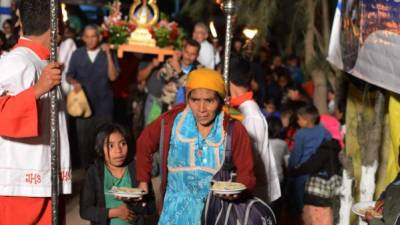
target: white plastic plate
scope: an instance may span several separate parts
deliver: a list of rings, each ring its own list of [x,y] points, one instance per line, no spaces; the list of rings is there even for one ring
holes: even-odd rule
[[[138,188],[119,187],[118,187],[113,187],[109,192],[108,194],[111,194],[115,196],[115,197],[128,198],[139,198],[147,194],[147,193],[142,190]]]
[[[367,212],[368,208],[374,208],[376,202],[374,201],[366,201],[364,202],[360,202],[353,205],[352,210],[354,213],[360,216],[365,216],[366,210]],[[380,219],[382,218],[382,215],[376,215],[373,217]]]
[[[240,193],[247,188],[246,187],[246,186],[240,183],[234,182],[214,182],[214,183],[211,189],[214,193],[218,194],[231,195]]]

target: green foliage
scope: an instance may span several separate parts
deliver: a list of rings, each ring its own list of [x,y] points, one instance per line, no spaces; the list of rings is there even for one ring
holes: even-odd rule
[[[260,40],[267,35],[267,30],[277,12],[277,0],[261,0],[263,1],[255,0],[243,0],[238,2],[237,13],[237,25],[242,26],[256,27],[259,31],[258,39]]]
[[[248,26],[253,28],[257,28],[259,32],[256,38],[259,40],[261,40],[266,37],[267,33],[268,25],[270,25],[274,16],[276,15],[277,9],[277,0],[239,0],[235,2],[236,6],[235,23],[236,27]],[[215,3],[215,0],[186,0],[182,9],[182,14],[190,18],[195,21],[209,21],[215,14],[219,13],[223,13],[221,8]]]
[[[124,26],[111,26],[109,30],[110,34],[111,34],[108,39],[108,42],[115,45],[119,45],[124,44],[129,36],[129,34],[126,27]]]
[[[182,42],[185,35],[182,28],[179,28],[177,23],[173,22],[168,22],[168,20],[164,19],[157,24],[157,25],[153,27],[150,31],[153,35],[153,36],[156,40],[158,46],[162,48],[165,47],[172,46],[176,49],[181,49],[182,47]]]
[[[175,49],[182,49],[183,45],[183,41],[186,35],[184,31],[184,29],[180,28],[178,28],[178,36],[176,42],[174,44]]]
[[[315,23],[314,27],[316,35],[315,41],[316,56],[312,63],[311,67],[314,68],[318,67],[324,70],[328,68],[321,46],[325,48],[322,37],[322,12],[321,7],[322,1],[328,1],[330,17],[332,19],[336,4],[336,1],[322,0],[311,0],[316,5],[314,13],[307,12],[307,0],[235,0],[237,9],[235,19],[235,28],[240,28],[244,26],[250,26],[258,29],[259,33],[256,37],[256,43],[265,38],[269,33],[273,33],[277,40],[279,46],[284,48],[284,54],[290,54],[294,53],[302,57],[304,54],[304,39],[307,28],[309,15],[315,15]],[[215,0],[185,0],[181,13],[195,21],[209,21],[215,15],[216,11],[222,14],[223,12],[215,2]]]
[[[157,44],[160,47],[165,47],[169,45],[170,43],[169,35],[169,31],[167,27],[161,27],[155,31],[155,33]]]
[[[210,15],[212,15],[214,11],[219,10],[219,9],[217,5],[214,0],[186,0],[182,8],[181,13],[195,21],[201,21],[208,20]]]

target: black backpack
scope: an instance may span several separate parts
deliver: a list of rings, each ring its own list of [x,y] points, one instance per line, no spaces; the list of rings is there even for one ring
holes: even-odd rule
[[[233,201],[227,201],[215,196],[211,191],[208,195],[202,215],[202,225],[276,225],[277,223],[275,216],[270,206],[259,198],[254,197],[249,193],[242,193],[240,199]],[[231,181],[234,170],[234,165],[232,161],[231,141],[234,121],[229,121],[227,134],[224,163],[222,167],[213,178],[214,181]]]

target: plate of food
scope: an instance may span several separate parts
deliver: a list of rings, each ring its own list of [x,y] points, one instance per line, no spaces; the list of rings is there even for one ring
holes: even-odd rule
[[[373,217],[380,219],[382,218],[382,214],[381,213],[374,210],[374,209],[376,202],[374,201],[366,201],[364,202],[360,202],[354,205],[353,204],[352,210],[354,213],[360,216],[365,216],[366,212],[370,212]]]
[[[246,189],[246,186],[240,183],[234,182],[227,182],[217,181],[219,182],[214,182],[211,189],[214,193],[219,194],[231,195],[232,194],[237,194],[241,192]]]
[[[146,194],[148,194],[143,190],[138,188],[120,187],[114,187],[108,192],[111,194],[115,196],[115,197],[126,198],[139,198]]]

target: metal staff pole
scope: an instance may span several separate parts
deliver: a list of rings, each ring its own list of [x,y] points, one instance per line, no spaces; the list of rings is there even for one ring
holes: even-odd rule
[[[226,29],[225,44],[224,59],[223,78],[224,76],[225,88],[226,96],[230,95],[229,94],[229,67],[231,51],[232,30],[232,18],[235,11],[235,7],[234,0],[226,0],[224,3],[224,11],[226,15]]]
[[[50,99],[51,103],[50,110],[50,137],[51,159],[51,184],[52,216],[52,225],[59,225],[58,211],[59,207],[59,175],[58,144],[58,117],[57,96],[57,92],[58,86],[50,92]],[[58,23],[58,10],[59,0],[50,0],[50,19],[51,41],[51,47],[50,62],[57,62],[57,45]]]

